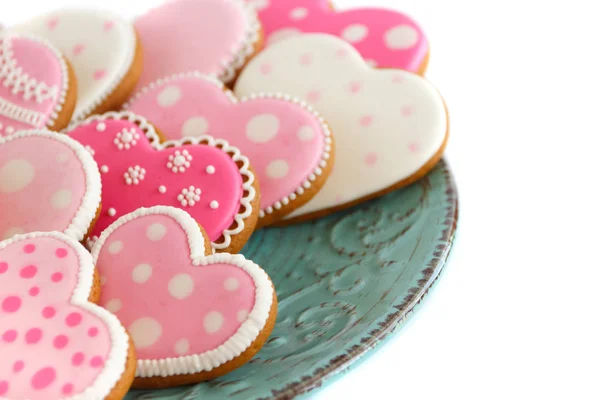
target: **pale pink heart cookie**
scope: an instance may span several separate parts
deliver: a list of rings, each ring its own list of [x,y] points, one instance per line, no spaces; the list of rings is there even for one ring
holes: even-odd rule
[[[296,221],[318,217],[381,195],[414,182],[429,172],[441,158],[448,136],[447,110],[441,95],[431,84],[418,75],[398,69],[373,69],[350,44],[334,36],[322,34],[306,34],[273,44],[252,60],[238,79],[234,92],[239,96],[264,91],[278,90],[311,102],[327,121],[336,136],[336,162],[334,170],[323,188],[311,201],[288,216],[289,220]],[[270,73],[264,74],[263,65],[269,65]],[[312,60],[308,66],[305,62],[306,58]]]
[[[69,68],[63,56],[50,44],[36,37],[7,33],[2,33],[0,37],[0,136],[14,134],[17,130],[47,127],[53,130],[60,130],[67,125],[73,112],[76,94],[74,88],[76,84],[69,73]]]
[[[259,266],[241,256],[224,253],[213,255],[205,233],[187,213],[175,208],[159,206],[147,209],[141,209],[122,217],[104,231],[92,249],[92,255],[104,282],[100,304],[117,315],[132,335],[138,358],[135,387],[162,387],[185,384],[214,378],[230,371],[249,361],[265,342],[275,323],[277,303],[274,289],[268,276]]]
[[[145,50],[144,67],[138,87],[143,87],[160,78],[181,72],[197,71],[216,76],[224,82],[229,83],[236,77],[237,73],[261,46],[261,29],[254,10],[245,4],[243,0],[174,0],[165,3],[137,19],[135,23]]]
[[[128,112],[94,116],[71,128],[68,134],[88,148],[100,167],[102,182],[102,193],[103,209],[91,234],[92,239],[99,236],[116,219],[141,207],[164,205],[182,208],[204,227],[215,248],[221,251],[237,252],[242,248],[254,229],[258,218],[259,206],[258,185],[248,159],[226,141],[206,136],[161,143],[153,127],[142,118]]]
[[[261,188],[261,208],[259,224],[263,226],[282,218],[311,199],[325,183],[333,164],[332,136],[323,119],[306,103],[280,94],[256,94],[239,100],[217,80],[197,73],[188,73],[160,80],[143,89],[135,95],[125,108],[137,114],[150,118],[167,140],[206,134],[226,140],[240,149],[250,160],[259,180]]]
[[[135,86],[141,72],[142,62],[141,48],[137,38],[133,23],[109,12],[98,10],[74,9],[61,9],[34,18],[13,28],[17,31],[30,33],[46,39],[67,56],[72,64],[78,83],[77,103],[73,116],[73,120],[82,120],[90,115],[116,109],[128,98]]]
[[[98,168],[93,158],[85,148],[76,141],[64,135],[42,130],[31,130],[0,138],[0,216],[0,240],[9,238],[14,235],[38,231],[60,231],[79,241],[83,240],[91,226],[100,207],[101,195],[101,180]]]
[[[135,359],[128,334],[115,316],[104,309],[89,302],[95,298],[99,284],[95,283],[92,257],[83,246],[71,238],[59,232],[19,235],[0,243],[0,385],[0,398],[12,400],[85,399],[119,399],[124,396],[133,380],[135,365]]]
[[[337,11],[332,8],[330,0],[246,0],[258,9],[268,46],[286,38],[306,33],[325,33],[337,36],[352,44],[372,66],[384,68],[398,68],[421,74],[425,72],[429,50],[428,42],[422,30],[416,22],[406,15],[396,11],[379,8],[358,8],[345,11]]]

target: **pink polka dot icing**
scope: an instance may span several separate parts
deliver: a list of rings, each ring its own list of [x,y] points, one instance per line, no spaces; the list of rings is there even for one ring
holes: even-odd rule
[[[261,216],[271,213],[274,207],[280,208],[305,190],[317,176],[323,174],[322,167],[326,167],[331,147],[331,139],[329,130],[318,115],[306,106],[300,105],[298,101],[278,95],[260,95],[238,100],[218,82],[199,74],[192,73],[170,77],[143,89],[126,105],[127,109],[139,115],[150,117],[152,121],[168,139],[176,139],[207,134],[227,140],[242,151],[250,160],[259,180],[261,188]],[[166,101],[176,97],[177,101]]]
[[[144,47],[144,67],[138,87],[143,87],[160,78],[181,72],[196,71],[216,76],[225,82],[231,81],[235,76],[237,70],[241,68],[255,51],[254,47],[259,38],[260,27],[254,11],[245,5],[243,0],[175,0],[153,9],[135,21],[135,25]]]
[[[305,33],[325,33],[337,36],[352,44],[366,60],[371,60],[376,67],[397,68],[415,72],[421,72],[429,50],[428,42],[422,30],[413,19],[404,14],[395,11],[378,8],[358,8],[345,11],[336,11],[332,9],[330,0],[292,0],[264,2],[264,0],[246,0],[258,8],[266,39],[269,45],[289,37]]]
[[[68,75],[66,63],[56,49],[47,43],[33,37],[11,34],[0,37],[0,104],[0,136],[13,134],[18,130],[47,127],[52,128],[57,114],[62,108],[68,88]]]
[[[114,311],[129,331],[135,344],[138,358],[137,377],[167,376],[175,374],[191,374],[212,369],[240,355],[256,338],[264,328],[272,306],[273,288],[265,272],[256,265],[242,256],[223,253],[212,256],[206,256],[201,230],[193,219],[183,211],[169,207],[155,207],[148,209],[142,209],[121,218],[105,230],[92,249],[92,255],[101,275],[106,276],[100,304]],[[113,250],[115,246],[120,249],[116,255]],[[153,240],[161,231],[160,240]]]
[[[0,240],[9,238],[16,234],[21,234],[36,231],[61,231],[78,240],[82,240],[94,218],[100,203],[100,176],[98,168],[90,154],[78,143],[66,136],[46,131],[24,131],[0,139],[0,216]],[[21,271],[27,276],[35,276],[36,264]],[[32,244],[24,250],[28,253],[33,253],[35,249]]]
[[[102,204],[109,212],[102,212],[97,220],[91,236],[98,236],[116,219],[141,207],[150,207],[156,205],[166,205],[184,209],[204,228],[217,249],[227,249],[231,242],[231,237],[241,232],[245,227],[245,220],[259,210],[253,210],[251,202],[257,194],[252,186],[255,177],[249,170],[249,160],[224,141],[217,141],[208,136],[161,145],[152,127],[143,120],[128,113],[109,113],[99,117],[93,117],[72,128],[68,135],[94,150],[94,157],[98,164],[108,166],[108,172],[102,174]],[[205,171],[209,165],[215,169],[212,175]],[[212,201],[218,201],[219,208],[210,207]],[[165,192],[158,190],[162,185],[170,189]],[[235,220],[237,226],[231,227]],[[121,144],[127,143],[128,148]]]
[[[128,353],[128,337],[123,327],[114,316],[103,309],[87,302],[93,282],[94,269],[91,256],[78,242],[60,232],[22,235],[0,242],[0,262],[7,268],[0,276],[0,345],[2,357],[0,363],[0,394],[1,398],[42,400],[60,398],[67,392],[71,395],[79,395],[83,398],[105,398],[124,372]],[[100,357],[103,362],[97,365],[78,364],[71,362],[75,352],[84,357]],[[36,297],[27,295],[33,282],[40,290]],[[50,278],[57,270],[65,277],[59,282],[55,282]],[[77,324],[72,326],[64,323],[77,314]],[[63,258],[56,257],[56,249],[62,249]],[[97,334],[91,337],[87,331],[93,327]],[[36,274],[32,273],[31,266],[35,266]]]

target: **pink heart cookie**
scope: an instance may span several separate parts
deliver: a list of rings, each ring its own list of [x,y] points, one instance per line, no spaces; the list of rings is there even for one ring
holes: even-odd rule
[[[275,293],[269,277],[259,266],[241,256],[224,253],[212,255],[205,233],[187,213],[175,208],[159,206],[147,209],[141,209],[122,217],[104,231],[92,249],[92,255],[104,282],[100,304],[117,315],[132,335],[138,358],[135,387],[163,387],[190,383],[213,378],[228,372],[248,361],[262,347],[274,325],[277,307]]]
[[[358,8],[341,12],[333,10],[330,0],[247,0],[259,10],[259,16],[269,45],[286,38],[304,33],[325,33],[338,36],[353,44],[370,65],[385,68],[398,68],[421,74],[425,73],[429,49],[428,42],[422,30],[413,19],[399,12],[378,8]]]
[[[134,21],[144,47],[144,67],[138,87],[143,87],[160,78],[177,73],[192,71],[199,71],[206,74],[217,76],[226,83],[232,82],[237,73],[254,53],[260,49],[261,29],[254,10],[245,4],[243,0],[173,0],[152,10]]]
[[[72,89],[75,84],[69,72],[69,67],[60,53],[48,43],[38,38],[14,34],[7,34],[0,37],[0,136],[12,134],[18,130],[46,127],[55,130],[60,130],[67,125],[73,112],[75,104],[76,91]]]
[[[70,136],[89,148],[99,166],[102,177],[104,211],[100,214],[91,236],[96,237],[118,218],[142,207],[165,205],[182,208],[204,227],[215,248],[222,251],[236,252],[241,249],[254,229],[258,216],[259,195],[254,175],[250,168],[249,160],[224,140],[216,140],[209,136],[172,141],[161,144],[155,131],[144,119],[127,112],[94,116],[74,127],[68,132]]]
[[[100,207],[101,195],[101,180],[97,165],[90,154],[81,144],[64,135],[42,130],[31,130],[0,138],[0,216],[0,239],[8,239],[14,235],[38,231],[60,231],[79,241],[83,240],[91,226]]]
[[[169,140],[206,134],[225,139],[240,149],[250,160],[261,185],[261,199],[260,226],[267,225],[281,218],[307,202],[315,195],[325,182],[333,165],[332,138],[329,129],[319,115],[305,103],[280,94],[260,94],[238,99],[218,81],[197,73],[188,73],[163,79],[141,90],[125,107],[135,113],[152,119],[152,121]],[[176,96],[176,101],[166,101]]]
[[[104,309],[89,302],[97,291],[92,257],[81,244],[59,232],[20,235],[0,243],[0,346],[2,355],[0,359],[0,398],[42,400],[63,398],[80,399],[122,398],[132,382],[135,362],[128,334],[116,317]]]

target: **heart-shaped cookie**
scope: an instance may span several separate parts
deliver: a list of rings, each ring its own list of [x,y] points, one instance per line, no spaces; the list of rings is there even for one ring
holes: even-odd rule
[[[250,160],[260,182],[261,194],[261,208],[259,225],[264,226],[278,220],[309,201],[325,183],[333,164],[332,138],[328,128],[321,117],[306,103],[280,94],[258,94],[238,100],[221,82],[197,73],[189,73],[173,76],[150,85],[137,93],[125,107],[136,114],[150,118],[153,123],[167,139],[177,139],[207,134],[224,139],[240,149]],[[171,98],[175,101],[164,101]]]
[[[0,216],[0,239],[8,239],[14,235],[38,231],[60,231],[79,241],[83,240],[99,211],[101,198],[101,180],[97,165],[87,150],[76,141],[64,135],[42,130],[31,130],[0,138]]]
[[[0,243],[0,345],[1,349],[0,368],[0,398],[42,400],[63,398],[76,399],[115,399],[123,397],[134,379],[135,358],[128,334],[115,316],[88,301],[97,301],[99,284],[95,278],[92,257],[81,244],[59,232],[39,233],[18,235],[11,239]]]
[[[122,217],[104,231],[92,249],[92,255],[104,282],[100,304],[116,314],[128,329],[134,341],[138,358],[135,387],[161,387],[185,384],[213,378],[224,374],[244,364],[261,348],[274,326],[277,306],[275,292],[268,276],[259,266],[240,255],[222,254],[213,255],[205,233],[187,213],[175,208],[159,206],[147,209],[141,209]]]
[[[36,37],[2,32],[0,36],[0,136],[14,134],[17,130],[47,127],[53,130],[60,130],[68,124],[75,106],[76,94],[76,82],[65,59],[52,45]]]
[[[254,229],[258,218],[259,202],[258,185],[248,159],[226,141],[205,136],[161,143],[153,127],[142,118],[128,112],[94,116],[72,128],[68,133],[71,137],[88,147],[100,167],[102,178],[102,198],[104,211],[100,214],[91,236],[96,237],[118,218],[142,207],[165,205],[182,208],[204,227],[215,248],[222,251],[237,252],[242,248]]]
[[[334,170],[324,187],[309,203],[290,214],[291,219],[306,219],[320,216],[383,194],[413,182],[428,173],[441,158],[448,134],[447,114],[443,99],[435,88],[420,76],[401,70],[379,70],[369,67],[357,51],[348,43],[336,37],[322,34],[307,34],[282,41],[268,48],[250,62],[236,83],[235,94],[242,96],[261,91],[279,90],[308,101],[321,113],[336,134],[336,162]]]
[[[142,52],[132,23],[108,12],[97,10],[71,9],[62,9],[35,18],[14,28],[16,31],[31,33],[46,39],[67,56],[73,65],[78,84],[77,104],[73,116],[73,120],[81,120],[92,114],[101,113],[118,108],[129,96],[140,76],[142,65]]]
[[[172,0],[152,10],[135,21],[135,26],[139,33],[145,51],[143,72],[138,87],[143,87],[161,78],[182,72],[197,71],[218,77],[225,83],[230,83],[252,55],[262,47],[261,30],[255,11],[241,0]]]
[[[359,8],[342,11],[337,11],[332,8],[330,0],[247,0],[259,10],[259,17],[264,30],[267,43],[269,45],[286,38],[304,33],[324,33],[337,36],[351,43],[371,66],[383,68],[398,68],[421,74],[426,71],[429,48],[428,42],[422,30],[416,22],[405,14],[381,8]]]

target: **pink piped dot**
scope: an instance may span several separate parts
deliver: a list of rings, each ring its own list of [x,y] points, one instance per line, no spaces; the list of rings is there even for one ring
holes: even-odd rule
[[[19,274],[21,278],[28,279],[30,279],[34,277],[37,273],[37,267],[33,265],[29,265],[23,268],[22,268]]]
[[[59,335],[55,337],[53,341],[53,346],[57,349],[62,349],[67,346],[67,345],[69,342],[69,340],[67,336],[63,335]]]
[[[313,56],[310,54],[306,53],[306,54],[301,55],[300,60],[300,64],[306,66],[307,66],[311,64],[313,60]]]
[[[30,288],[29,292],[28,292],[30,296],[34,297],[38,295],[40,291],[39,287],[35,286],[31,288]]]
[[[348,53],[349,52],[345,49],[341,48],[336,51],[336,55],[339,57],[345,57]]]
[[[41,329],[37,328],[33,328],[29,330],[28,330],[25,335],[25,340],[27,344],[34,344],[38,343],[41,339],[42,337],[42,333]]]
[[[113,28],[114,24],[114,22],[112,21],[106,21],[104,24],[104,29],[105,31],[109,31]]]
[[[71,361],[74,366],[78,366],[82,364],[84,361],[85,357],[83,353],[82,352],[78,352],[74,354]]]
[[[420,148],[418,144],[413,142],[409,144],[408,149],[411,153],[418,153]]]
[[[370,152],[372,153],[367,154],[367,155],[365,158],[365,163],[370,166],[372,166],[376,164],[378,160],[378,157],[376,153]]]
[[[59,272],[57,272],[53,274],[52,273],[51,280],[56,283],[60,282],[63,278],[63,274]]]
[[[2,339],[4,342],[11,343],[16,340],[17,336],[17,334],[16,330],[12,329],[5,331],[2,336]]]
[[[59,258],[64,258],[66,257],[68,253],[67,249],[63,248],[57,248],[55,252],[55,255]]]
[[[70,395],[73,391],[74,387],[73,384],[69,383],[66,383],[62,388],[62,393],[65,395]]]
[[[400,83],[404,82],[404,77],[403,77],[400,75],[394,75],[393,79],[392,77],[392,82],[395,83]]]
[[[65,320],[65,323],[70,327],[74,327],[78,326],[81,323],[82,319],[82,315],[77,312],[73,312],[69,314]]]
[[[1,274],[5,273],[8,269],[8,263],[4,262],[0,262],[0,274]]]
[[[351,93],[359,93],[362,88],[362,86],[360,82],[352,82],[350,85],[350,89]]]
[[[2,304],[2,310],[8,313],[12,313],[17,311],[20,309],[21,305],[21,300],[19,297],[15,296],[9,296],[4,299],[4,300]]]
[[[43,389],[47,387],[55,380],[56,376],[56,371],[51,367],[46,367],[37,371],[33,377],[31,381],[31,385],[35,390],[39,390]]]
[[[412,107],[410,106],[405,106],[401,108],[401,114],[406,117],[412,116],[414,111]]]
[[[76,56],[80,54],[84,51],[85,47],[85,45],[81,44],[76,44],[73,48],[73,54]]]
[[[56,311],[53,307],[49,306],[47,306],[42,310],[42,314],[44,318],[49,319],[54,317],[56,313]]]
[[[260,66],[260,70],[261,74],[266,75],[270,74],[272,71],[272,66],[269,64],[263,64]]]
[[[9,385],[7,381],[3,380],[4,381],[0,381],[0,396],[4,396],[8,391],[9,387]]]
[[[343,197],[341,195],[337,195],[335,198],[335,202],[338,204],[342,203],[343,201]]]
[[[369,115],[368,115],[361,117],[359,122],[361,126],[366,127],[368,127],[372,125],[373,121],[373,117]]]
[[[97,327],[93,327],[88,330],[88,336],[92,337],[96,337],[98,335],[99,331]]]
[[[98,69],[100,70],[96,70],[93,74],[93,78],[96,80],[101,80],[106,74],[106,70],[102,69]]]
[[[24,246],[23,251],[28,254],[30,254],[34,252],[36,247],[35,246],[34,244],[28,244]]]
[[[98,356],[94,356],[90,361],[90,365],[95,368],[98,368],[103,366],[104,364],[102,357]]]
[[[321,93],[319,91],[315,90],[313,90],[308,93],[306,97],[309,102],[317,102],[319,101],[321,97]]]
[[[20,372],[24,367],[24,362],[21,360],[17,361],[13,364],[13,372],[16,373]]]
[[[50,19],[47,23],[47,25],[49,30],[54,30],[58,24],[59,20],[59,19],[55,17],[55,18]]]

